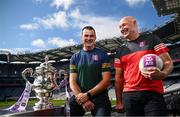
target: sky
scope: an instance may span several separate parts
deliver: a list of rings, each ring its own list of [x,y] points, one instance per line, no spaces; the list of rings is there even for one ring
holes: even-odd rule
[[[151,0],[0,0],[0,50],[7,50],[16,53],[23,51],[27,53],[41,51],[58,48],[62,48],[68,46],[79,44],[81,44],[81,30],[84,26],[89,25],[93,26],[95,28],[97,36],[96,40],[109,39],[107,38],[117,37],[121,35],[118,28],[119,20],[124,16],[132,16],[137,19],[138,25],[140,30],[152,29],[157,26],[160,26],[172,19],[171,16],[163,16],[159,17],[153,5]]]

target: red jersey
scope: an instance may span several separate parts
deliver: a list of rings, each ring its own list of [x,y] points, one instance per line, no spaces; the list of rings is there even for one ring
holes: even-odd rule
[[[138,39],[131,41],[126,41],[123,46],[120,47],[116,53],[114,63],[114,67],[117,68],[122,68],[124,72],[123,71],[124,83],[124,87],[123,92],[133,91],[137,91],[146,90],[155,91],[161,93],[163,93],[163,85],[162,80],[151,80],[147,78],[144,77],[141,73],[139,69],[139,62],[142,56],[143,56],[146,54],[154,54],[159,55],[161,54],[169,51],[165,44],[156,36],[152,34],[141,34],[138,38]]]

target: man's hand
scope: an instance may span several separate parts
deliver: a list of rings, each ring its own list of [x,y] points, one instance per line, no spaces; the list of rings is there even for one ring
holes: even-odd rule
[[[115,108],[114,108],[116,112],[118,112],[119,113],[124,111],[124,105],[121,103],[116,103]]]
[[[78,93],[80,94],[76,95],[76,101],[79,102],[77,103],[81,105],[85,103],[88,99],[87,93]]]
[[[93,110],[95,105],[94,104],[92,101],[89,100],[87,101],[82,105],[84,110],[87,112]]]
[[[165,78],[164,77],[164,76],[160,69],[156,67],[151,67],[147,68],[147,71],[143,72],[140,73],[144,76],[144,77],[149,79],[152,80],[157,80]]]

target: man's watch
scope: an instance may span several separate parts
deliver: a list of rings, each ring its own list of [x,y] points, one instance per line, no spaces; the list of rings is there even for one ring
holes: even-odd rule
[[[90,92],[87,92],[87,95],[90,100],[92,99],[92,96]]]

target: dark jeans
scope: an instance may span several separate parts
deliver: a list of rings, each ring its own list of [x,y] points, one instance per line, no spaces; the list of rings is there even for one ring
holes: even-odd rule
[[[165,116],[167,115],[166,110],[166,104],[164,100],[163,95],[159,93],[151,91],[133,91],[131,92],[124,92],[123,95],[123,102],[125,107],[126,115],[129,116]]]
[[[94,109],[91,112],[92,116],[110,116],[111,114],[111,105],[108,95],[107,91],[106,93],[102,93],[92,98],[94,99],[92,100],[95,105]],[[82,116],[86,113],[85,112],[82,106],[77,103],[75,97],[76,96],[72,96],[70,99],[70,110],[71,116]]]

